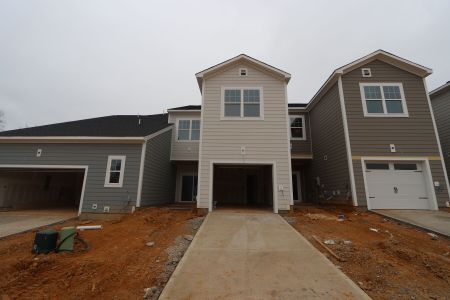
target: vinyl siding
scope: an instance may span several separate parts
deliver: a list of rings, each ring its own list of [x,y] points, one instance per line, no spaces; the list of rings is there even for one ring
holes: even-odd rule
[[[309,117],[308,113],[304,113],[289,111],[289,115],[291,116],[300,115],[304,116],[306,140],[292,140],[292,138],[290,142],[291,144],[291,153],[294,154],[300,154],[311,155],[311,139],[309,123]]]
[[[361,156],[412,156],[429,157],[433,159],[439,159],[439,151],[425,89],[422,78],[380,61],[376,60],[342,76],[342,80],[347,116],[351,149],[353,158],[358,205],[367,205],[363,182],[361,165],[357,162]],[[364,117],[359,82],[369,82],[402,83],[406,100],[409,117]],[[442,188],[436,191],[438,205],[443,206],[448,199],[447,187],[444,179],[443,168],[431,160],[433,181],[439,181]],[[362,78],[361,68],[371,68],[372,78]],[[395,144],[396,153],[390,153],[390,144]]]
[[[312,170],[313,178],[319,177],[323,192],[326,198],[331,197],[334,190],[336,194],[331,200],[336,201],[349,201],[351,197],[350,183],[344,131],[342,115],[339,94],[338,84],[336,83],[317,103],[312,109],[309,114],[311,121],[312,148],[314,154],[312,162]],[[316,190],[315,185],[311,190]],[[323,158],[327,156],[326,160]]]
[[[199,157],[199,141],[178,141],[177,136],[178,124],[178,120],[200,120],[200,112],[171,112],[169,115],[169,122],[174,124],[174,129],[172,135],[171,156],[171,160],[186,160],[191,161],[193,160],[198,161]]]
[[[142,144],[28,144],[0,144],[0,164],[41,165],[86,165],[89,167],[87,177],[83,203],[82,212],[103,212],[103,206],[110,206],[110,212],[129,212],[130,207],[136,204],[138,182]],[[115,187],[104,187],[108,157],[110,155],[125,155],[126,159],[124,172],[123,187],[119,188]],[[42,157],[36,157],[36,152],[38,148],[42,149]],[[93,202],[98,205],[97,211],[92,209]]]
[[[284,192],[277,191],[278,209],[285,210],[290,209],[291,195],[291,180],[289,172],[289,150],[287,110],[285,94],[285,83],[282,78],[276,77],[247,62],[239,62],[205,79],[203,84],[202,129],[201,154],[199,168],[199,192],[198,207],[208,208],[211,197],[210,192],[211,177],[210,163],[215,160],[222,160],[237,161],[243,163],[248,163],[259,161],[275,162],[277,183],[284,186]],[[264,120],[221,120],[221,87],[263,87],[263,98]],[[246,67],[249,74],[245,77],[237,76],[240,67]],[[241,155],[241,146],[246,146],[246,155]]]
[[[447,174],[450,174],[450,88],[445,92],[432,97],[431,100],[432,105],[438,131],[444,158],[446,164]]]
[[[174,167],[171,163],[170,158],[170,149],[172,137],[172,130],[169,130],[147,141],[145,157],[144,169],[142,187],[141,206],[157,205],[174,201],[174,188],[175,176]]]

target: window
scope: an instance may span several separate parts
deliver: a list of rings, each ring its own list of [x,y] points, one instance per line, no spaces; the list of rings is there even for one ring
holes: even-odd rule
[[[414,164],[408,163],[394,163],[394,169],[396,170],[413,171],[414,171],[418,170],[417,165],[418,164],[412,163]]]
[[[304,115],[299,115],[297,116],[290,116],[290,129],[291,139],[298,140],[304,140],[306,139],[305,132]]]
[[[242,76],[247,76],[247,69],[243,68],[240,68],[239,71],[239,75]]]
[[[398,83],[362,83],[360,84],[364,113],[365,116],[407,117],[408,115],[402,84]]]
[[[262,93],[260,88],[244,88],[242,89],[225,89],[223,93],[223,117],[228,118],[261,118],[261,103]]]
[[[369,170],[389,170],[389,164],[387,163],[366,163],[366,169]]]
[[[200,120],[179,120],[178,123],[178,129],[177,138],[179,141],[198,140],[200,139]]]
[[[106,172],[105,183],[104,187],[122,187],[123,183],[124,170],[125,166],[125,156],[108,156],[107,168]]]

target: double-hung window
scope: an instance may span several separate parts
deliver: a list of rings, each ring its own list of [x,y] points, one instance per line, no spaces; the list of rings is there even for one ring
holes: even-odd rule
[[[361,97],[362,97],[364,113],[365,116],[402,117],[407,117],[408,113],[404,95],[403,87],[401,83],[360,83]]]
[[[192,140],[199,140],[200,136],[200,120],[179,120],[178,123],[178,127],[177,140],[185,141]]]
[[[291,139],[296,140],[305,140],[306,138],[305,131],[305,127],[304,116],[302,115],[291,115],[290,118],[290,129]]]
[[[108,156],[107,168],[106,171],[105,182],[104,186],[107,187],[122,187],[124,174],[125,162],[126,157],[124,156]]]
[[[223,118],[232,118],[234,119],[239,118],[249,119],[262,117],[262,92],[261,88],[228,88],[223,90]]]

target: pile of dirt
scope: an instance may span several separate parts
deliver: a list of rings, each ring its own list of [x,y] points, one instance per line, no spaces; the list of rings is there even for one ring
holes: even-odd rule
[[[99,230],[81,231],[80,236],[89,243],[90,249],[84,252],[80,244],[73,253],[53,253],[46,255],[37,255],[31,254],[34,232],[23,233],[0,240],[0,272],[2,278],[0,282],[0,299],[103,299],[118,299],[143,298],[145,288],[153,288],[148,298],[156,298],[169,278],[177,263],[172,258],[168,261],[168,249],[177,248],[176,254],[179,260],[188,246],[192,237],[198,229],[203,219],[189,211],[171,210],[164,208],[146,208],[115,221],[94,221],[88,225],[103,224],[103,229]],[[49,228],[57,229],[67,226],[72,226],[87,223],[78,221],[70,221]],[[179,246],[181,238],[183,245]]]
[[[386,219],[378,215],[368,212],[360,212],[349,209],[342,209],[306,207],[290,213],[288,216],[292,225],[309,240],[317,249],[321,251],[370,296],[374,299],[450,299],[450,240],[441,236],[434,240],[426,231],[397,222]],[[331,255],[313,239],[314,235],[322,241],[327,241],[327,246],[344,261],[339,261]],[[337,216],[344,214],[345,220],[338,220]],[[311,218],[311,215],[319,215],[327,217]]]

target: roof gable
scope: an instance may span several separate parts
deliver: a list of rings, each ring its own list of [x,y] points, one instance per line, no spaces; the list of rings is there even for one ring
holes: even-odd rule
[[[448,91],[450,91],[450,81],[447,82],[447,83],[435,89],[429,93],[430,98],[432,98],[444,93]]]
[[[195,74],[200,90],[202,90],[202,85],[204,77],[220,70],[227,67],[240,61],[249,62],[264,70],[277,75],[283,77],[287,84],[292,76],[290,74],[282,70],[260,61],[245,54],[241,54],[237,56],[218,64],[199,72]]]

